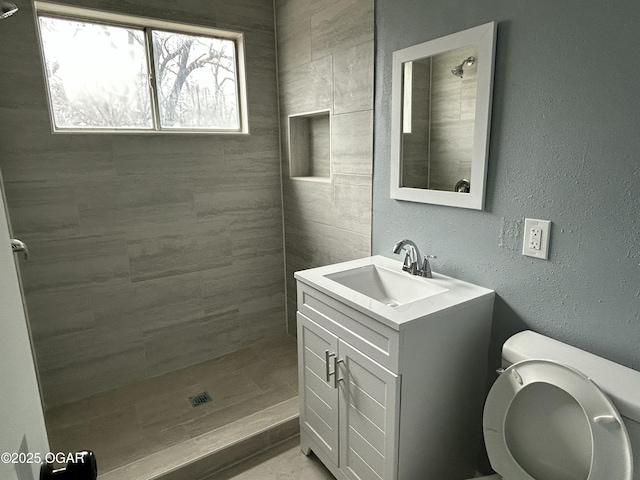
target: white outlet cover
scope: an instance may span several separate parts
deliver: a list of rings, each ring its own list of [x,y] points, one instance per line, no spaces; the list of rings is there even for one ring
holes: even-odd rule
[[[523,247],[522,254],[531,257],[543,259],[548,259],[548,254],[551,222],[549,220],[545,220],[525,218],[523,241]],[[540,231],[539,249],[533,248],[530,245],[531,235],[532,229],[539,229]]]
[[[542,233],[541,229],[537,227],[534,227],[529,230],[528,235],[528,247],[536,250],[540,250],[540,243],[541,233]]]

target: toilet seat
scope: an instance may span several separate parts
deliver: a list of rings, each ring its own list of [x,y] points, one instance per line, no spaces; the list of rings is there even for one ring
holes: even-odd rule
[[[485,441],[490,462],[495,471],[507,480],[600,480],[608,478],[619,480],[632,480],[632,453],[627,430],[617,410],[606,395],[587,377],[576,370],[556,362],[535,359],[518,362],[506,369],[495,382],[486,401],[483,419]],[[557,452],[558,458],[539,462],[541,451]],[[562,455],[564,446],[574,455]],[[546,472],[535,477],[537,468]],[[529,425],[534,432],[525,432]],[[553,409],[548,402],[555,403]]]

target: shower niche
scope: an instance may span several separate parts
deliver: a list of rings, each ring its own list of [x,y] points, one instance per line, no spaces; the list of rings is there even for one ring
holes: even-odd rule
[[[331,133],[330,110],[291,115],[288,117],[290,178],[303,179],[330,182],[330,143]]]

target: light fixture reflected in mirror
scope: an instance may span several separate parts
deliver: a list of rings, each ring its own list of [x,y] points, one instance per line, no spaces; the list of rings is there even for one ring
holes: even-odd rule
[[[18,7],[14,4],[10,2],[6,1],[1,1],[0,4],[0,19],[4,19],[12,15],[16,12],[18,11]]]

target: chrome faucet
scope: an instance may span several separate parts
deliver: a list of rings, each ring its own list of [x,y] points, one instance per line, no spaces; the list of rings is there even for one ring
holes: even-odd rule
[[[420,257],[419,249],[415,243],[408,239],[404,239],[395,244],[393,248],[393,254],[400,254],[401,250],[406,250],[405,256],[402,269],[414,275],[418,275],[418,264]]]
[[[432,278],[432,271],[430,265],[429,259],[436,258],[434,255],[428,255],[424,256],[420,264],[420,253],[416,244],[412,241],[408,239],[404,239],[395,244],[393,248],[393,254],[400,254],[401,250],[406,250],[405,259],[404,257],[402,270],[414,275],[419,275],[428,278]]]

